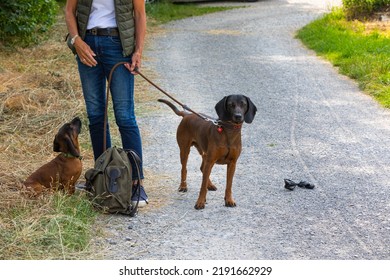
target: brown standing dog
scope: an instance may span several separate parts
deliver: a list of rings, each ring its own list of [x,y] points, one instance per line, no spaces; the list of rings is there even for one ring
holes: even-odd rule
[[[73,194],[75,190],[75,184],[82,172],[82,165],[78,140],[78,136],[81,130],[81,121],[77,116],[69,123],[64,124],[59,130],[55,137],[53,144],[53,152],[61,152],[58,156],[38,169],[28,177],[24,183],[28,190],[33,192],[34,196],[40,195],[44,189],[63,189],[69,194]]]
[[[241,95],[231,95],[225,97],[215,105],[215,109],[219,117],[218,124],[203,119],[197,115],[178,110],[173,104],[168,101],[161,99],[158,100],[168,105],[175,113],[183,118],[177,129],[177,140],[180,150],[180,156],[182,168],[181,173],[181,183],[179,189],[180,192],[187,192],[187,186],[186,180],[187,174],[186,166],[191,146],[195,146],[202,157],[201,169],[203,176],[201,187],[198,199],[195,206],[196,210],[205,208],[207,190],[216,190],[216,188],[209,179],[214,164],[227,164],[227,178],[225,194],[225,206],[232,207],[237,206],[232,195],[232,183],[237,161],[241,152],[241,129],[243,122],[250,123],[252,122],[256,113],[257,109],[248,97]]]

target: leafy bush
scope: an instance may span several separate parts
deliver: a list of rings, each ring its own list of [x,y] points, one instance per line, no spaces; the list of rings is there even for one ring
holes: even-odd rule
[[[343,0],[343,5],[345,9],[348,18],[352,19],[357,18],[364,18],[370,15],[375,11],[385,7],[390,6],[390,0]]]
[[[38,35],[47,31],[55,22],[58,11],[58,5],[56,0],[9,0],[0,2],[0,41],[6,45],[15,45],[26,46],[37,41]]]

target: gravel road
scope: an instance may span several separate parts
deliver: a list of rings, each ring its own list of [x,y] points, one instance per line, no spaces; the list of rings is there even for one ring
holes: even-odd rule
[[[107,224],[106,236],[96,242],[108,247],[104,259],[170,259],[189,260],[306,259],[390,259],[390,253],[390,152],[390,111],[382,108],[370,97],[360,91],[354,82],[342,76],[327,62],[319,58],[294,38],[295,31],[327,11],[330,5],[342,1],[298,0],[270,0],[251,3],[227,3],[227,5],[246,5],[244,8],[177,21],[164,26],[165,32],[153,39],[145,55],[148,59],[144,62],[143,69],[152,69],[156,74],[155,82],[196,111],[215,116],[214,106],[224,95],[241,94],[249,96],[259,109],[254,122],[243,127],[243,151],[238,162],[232,190],[238,207],[230,208],[224,206],[226,166],[215,166],[211,177],[219,190],[208,193],[206,209],[194,210],[201,182],[200,157],[194,149],[191,153],[188,168],[188,193],[177,193],[180,177],[179,150],[176,143],[176,128],[181,119],[163,104],[155,102],[155,109],[137,119],[143,132],[145,169],[150,178],[145,182],[151,203],[145,208],[141,208],[136,218],[117,216],[103,217],[101,222]],[[312,190],[296,188],[293,192],[284,188],[284,178],[314,183],[316,187]],[[156,90],[156,99],[164,96]]]

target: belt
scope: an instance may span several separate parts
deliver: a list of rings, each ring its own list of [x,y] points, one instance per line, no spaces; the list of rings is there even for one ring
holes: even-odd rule
[[[119,32],[118,28],[94,28],[86,31],[86,32],[88,35],[101,36],[119,36]]]

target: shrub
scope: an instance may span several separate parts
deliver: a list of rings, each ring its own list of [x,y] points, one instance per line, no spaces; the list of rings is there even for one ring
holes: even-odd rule
[[[343,0],[343,5],[345,9],[346,14],[348,19],[360,19],[369,17],[373,12],[380,9],[384,7],[390,6],[390,0]]]
[[[55,22],[58,11],[58,3],[54,0],[9,0],[0,2],[0,41],[5,45],[13,45],[26,46],[37,41],[39,35],[47,31]]]

